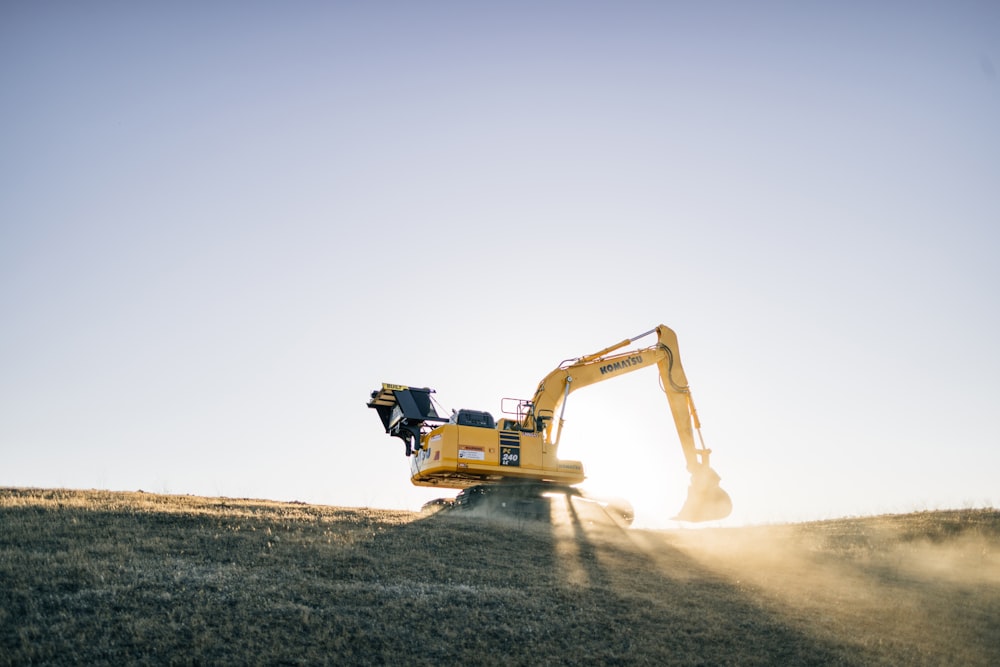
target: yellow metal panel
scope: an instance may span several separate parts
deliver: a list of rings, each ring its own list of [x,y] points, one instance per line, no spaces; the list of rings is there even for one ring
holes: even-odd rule
[[[419,486],[437,486],[451,488],[464,488],[487,480],[494,481],[501,477],[550,481],[574,485],[584,479],[582,465],[577,461],[558,461],[554,455],[542,453],[542,435],[446,424],[434,429],[423,437],[420,451],[416,452],[411,461],[411,482]],[[507,465],[501,465],[500,452],[505,447],[517,454],[516,460],[508,457]]]
[[[542,450],[542,439],[541,434],[535,433],[520,433],[521,451],[521,466],[525,468],[531,468],[538,469],[544,467],[544,462]]]

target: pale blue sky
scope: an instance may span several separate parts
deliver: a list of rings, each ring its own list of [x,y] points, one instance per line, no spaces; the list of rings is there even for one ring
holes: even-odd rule
[[[445,407],[499,410],[502,396],[527,396],[554,365],[665,323],[676,329],[714,462],[736,504],[732,522],[784,520],[999,503],[1000,440],[995,423],[1000,397],[1000,267],[1000,6],[992,2],[755,3],[587,2],[498,3],[22,2],[0,10],[0,485],[130,489],[415,509],[435,493],[411,487],[401,445],[383,434],[366,395],[383,381],[433,386]],[[649,525],[678,510],[687,484],[680,450],[653,372],[575,393],[568,407],[563,453],[582,458],[596,487],[635,500]]]

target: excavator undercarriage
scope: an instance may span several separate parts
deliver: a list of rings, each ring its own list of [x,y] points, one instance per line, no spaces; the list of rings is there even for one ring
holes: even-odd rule
[[[609,500],[590,497],[577,487],[541,482],[503,480],[494,484],[480,484],[463,489],[454,499],[437,499],[424,504],[423,511],[430,512],[442,510],[477,516],[512,518],[519,521],[556,522],[562,514],[578,521],[609,523],[625,526],[631,525],[634,519],[634,508],[624,499]]]

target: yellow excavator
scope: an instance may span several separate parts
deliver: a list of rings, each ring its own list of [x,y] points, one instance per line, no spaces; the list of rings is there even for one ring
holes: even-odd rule
[[[723,519],[731,513],[732,502],[709,463],[710,452],[701,438],[700,424],[681,362],[675,331],[662,324],[651,330],[588,355],[565,361],[541,380],[531,400],[502,398],[501,409],[508,416],[495,420],[489,412],[463,409],[444,417],[439,413],[430,388],[385,383],[373,392],[367,406],[376,410],[388,435],[404,440],[406,456],[411,457],[411,480],[414,485],[463,489],[452,503],[459,507],[489,503],[498,507],[533,505],[532,501],[552,492],[580,495],[574,486],[586,479],[581,461],[561,460],[557,455],[567,400],[572,391],[656,364],[691,478],[686,501],[674,520],[696,522]],[[656,343],[650,346],[621,351],[638,340],[656,334]],[[631,522],[631,508],[619,504],[612,507],[625,521]]]

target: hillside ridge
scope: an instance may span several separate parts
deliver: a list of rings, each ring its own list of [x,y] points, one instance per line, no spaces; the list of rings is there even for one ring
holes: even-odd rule
[[[255,500],[124,492],[0,488],[0,665],[71,661],[98,664],[151,660],[175,662],[330,664],[583,664],[1000,664],[1000,512],[992,509],[938,511],[769,526],[659,531],[624,529],[582,507],[553,507],[551,521],[531,521]]]

